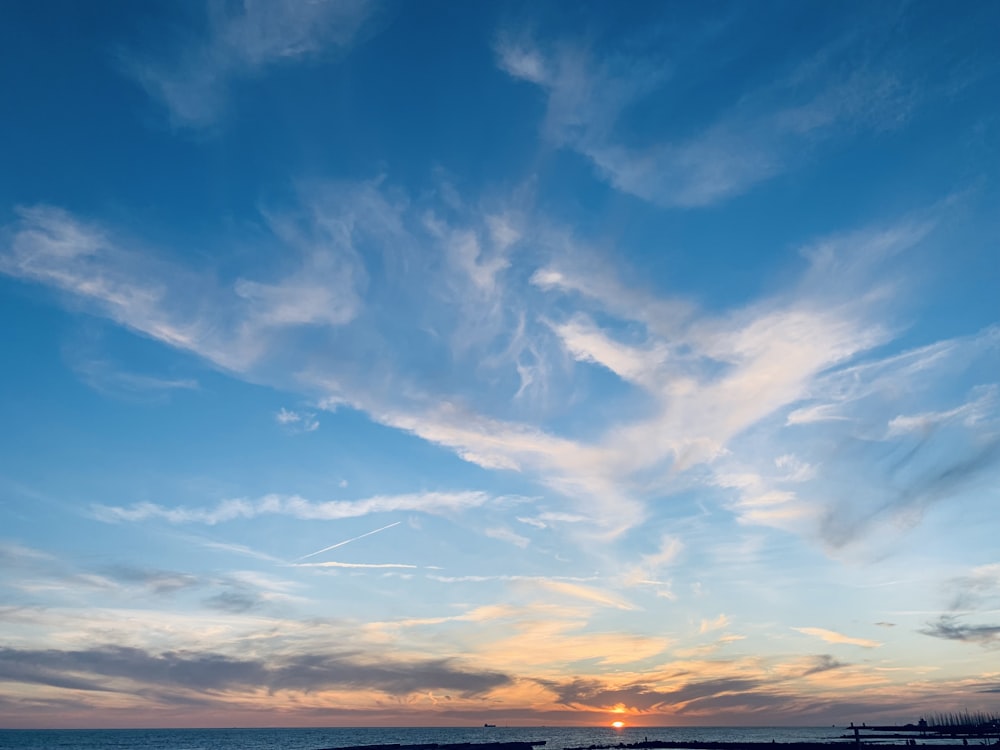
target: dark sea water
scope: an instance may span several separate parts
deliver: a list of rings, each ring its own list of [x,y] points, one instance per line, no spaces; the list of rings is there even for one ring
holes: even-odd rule
[[[595,727],[499,727],[493,728],[356,728],[178,729],[60,730],[0,730],[0,747],[4,750],[104,750],[114,749],[159,750],[311,750],[352,745],[522,741],[546,740],[543,750],[555,750],[599,744],[633,743],[645,738],[663,740],[702,740],[758,742],[827,741],[841,737],[843,730],[838,728],[709,728],[665,728],[635,727],[618,729]]]

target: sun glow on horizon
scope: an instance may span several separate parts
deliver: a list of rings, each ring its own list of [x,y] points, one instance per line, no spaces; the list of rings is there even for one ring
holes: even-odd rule
[[[611,726],[614,728],[619,729],[624,727],[626,723],[620,720],[615,720],[617,721],[612,722]]]

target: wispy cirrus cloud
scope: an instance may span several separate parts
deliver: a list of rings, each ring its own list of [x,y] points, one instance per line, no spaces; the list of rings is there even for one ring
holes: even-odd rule
[[[95,518],[110,522],[136,522],[150,520],[162,520],[172,523],[198,523],[212,525],[240,519],[247,519],[267,515],[282,515],[305,520],[334,520],[359,517],[375,513],[406,511],[433,513],[459,512],[484,505],[494,498],[484,492],[432,492],[368,497],[357,500],[314,502],[298,496],[268,495],[255,500],[239,499],[225,500],[211,508],[168,507],[150,503],[138,503],[131,506],[94,505],[92,509]]]
[[[1000,439],[996,430],[995,409],[988,422],[957,422],[927,431],[893,431],[885,422],[874,429],[901,435],[898,439],[884,439],[865,469],[868,474],[869,484],[863,496],[838,499],[828,504],[819,527],[823,539],[836,549],[866,537],[875,529],[916,526],[930,507],[945,502],[956,502],[972,493],[989,487],[1000,469]],[[871,433],[872,423],[869,418],[858,418],[853,435]],[[966,407],[957,407],[955,411],[964,411]]]
[[[949,615],[942,615],[939,619],[928,624],[919,632],[937,638],[976,644],[986,647],[991,648],[1000,646],[1000,624],[977,624],[962,622],[958,617]]]
[[[319,428],[320,423],[314,412],[291,410],[281,407],[274,417],[276,422],[283,427],[291,431],[313,432]]]
[[[413,564],[399,563],[354,563],[335,561],[327,561],[325,562],[297,563],[293,563],[293,567],[308,568],[332,568],[355,569],[417,569],[419,566]]]
[[[561,580],[547,579],[539,579],[536,584],[553,594],[565,596],[570,598],[623,610],[629,610],[636,609],[636,606],[620,595],[608,590]]]
[[[0,272],[46,285],[89,305],[93,310],[130,329],[168,345],[196,353],[222,368],[246,373],[268,349],[276,332],[296,325],[342,325],[357,313],[353,241],[338,230],[311,225],[312,234],[285,238],[300,264],[291,274],[266,284],[266,299],[260,299],[253,282],[241,277],[228,284],[208,274],[196,272],[172,259],[161,258],[99,224],[82,220],[63,210],[46,205],[18,209],[19,220],[8,229],[9,244],[0,256]],[[321,294],[304,293],[297,277],[305,273]]]
[[[875,648],[879,647],[883,644],[875,640],[848,636],[841,633],[823,628],[813,627],[797,627],[793,629],[804,634],[818,638],[829,643],[859,646],[865,648]]]
[[[965,575],[954,578],[948,582],[948,589],[953,598],[951,609],[955,610],[988,608],[1000,604],[1000,563],[990,563],[974,567]]]
[[[883,399],[886,407],[896,404],[887,396],[892,396],[901,380],[911,383],[931,382],[966,370],[976,361],[989,356],[1000,347],[1000,326],[990,325],[976,332],[906,349],[902,351],[856,363],[824,373],[814,384],[808,400],[812,405],[790,412],[789,422],[803,424],[815,421],[856,421],[858,407]],[[973,402],[962,407],[953,416],[969,414],[975,416],[971,423],[981,421],[982,410],[992,404],[993,385],[984,384],[975,389]],[[880,414],[888,424],[888,437],[894,437],[909,430],[899,428],[914,425],[905,421],[894,429],[890,425],[902,415],[896,414]],[[810,418],[795,417],[809,411]],[[946,409],[935,422],[951,411]]]
[[[891,419],[888,426],[888,433],[893,436],[913,432],[928,432],[951,421],[960,421],[965,427],[973,427],[996,412],[998,389],[996,383],[975,388],[968,402],[947,410],[906,415],[899,415]]]
[[[916,97],[891,64],[858,63],[857,56],[864,56],[865,45],[856,31],[827,43],[809,62],[777,73],[770,84],[732,93],[732,101],[709,120],[699,122],[694,135],[675,124],[686,122],[684,111],[664,119],[662,131],[639,142],[628,136],[628,109],[659,99],[672,102],[671,85],[684,90],[684,76],[703,77],[686,68],[684,58],[666,60],[660,51],[636,52],[637,44],[627,54],[617,50],[598,55],[586,43],[569,40],[542,45],[524,33],[501,33],[495,46],[498,66],[512,77],[535,85],[544,90],[548,104],[542,132],[552,144],[578,152],[592,163],[596,172],[615,188],[659,205],[692,208],[718,203],[798,165],[806,152],[821,143],[863,129],[895,128],[905,120]],[[733,40],[711,38],[713,49]],[[839,64],[849,56],[854,56],[850,67]]]
[[[507,528],[503,527],[488,528],[484,531],[485,535],[491,538],[510,543],[522,549],[526,548],[530,543],[530,539]]]
[[[123,399],[154,400],[162,399],[174,392],[195,391],[200,390],[200,385],[196,378],[168,377],[126,370],[105,359],[85,359],[75,358],[70,364],[72,368],[87,385],[103,394]]]
[[[730,618],[724,614],[720,614],[719,616],[711,620],[702,620],[699,626],[699,633],[702,634],[725,628],[730,624]]]
[[[13,601],[30,600],[40,592],[45,592],[52,602],[76,603],[81,596],[97,596],[134,602],[148,601],[158,607],[169,601],[174,605],[193,594],[200,596],[204,605],[211,610],[238,613],[253,611],[264,612],[279,602],[285,606],[297,598],[292,592],[299,584],[257,572],[237,570],[222,574],[207,574],[157,568],[134,563],[121,562],[104,565],[82,565],[70,559],[61,559],[38,551],[0,543],[0,558],[6,561],[9,574],[0,577],[0,586]]]
[[[626,585],[634,586],[639,585],[651,585],[656,586],[659,594],[667,598],[675,598],[669,584],[659,579],[662,573],[676,563],[684,549],[684,544],[678,536],[668,535],[662,538],[658,549],[654,552],[642,555],[639,562],[626,571],[623,580]]]
[[[174,571],[167,571],[120,564],[106,568],[104,572],[108,577],[118,581],[148,587],[154,594],[164,594],[179,591],[199,585],[201,581],[195,575]]]
[[[482,575],[466,575],[448,576],[435,574],[430,577],[434,580],[447,583],[486,582],[498,581],[521,582],[532,584],[546,585],[550,581],[586,582],[598,580],[596,576],[543,576],[504,574]]]
[[[370,0],[318,0],[306,3],[259,0],[241,0],[235,3],[210,2],[202,32],[189,31],[187,37],[177,40],[178,51],[173,59],[154,61],[128,56],[124,67],[150,94],[164,104],[175,127],[202,128],[214,123],[222,110],[230,83],[256,75],[270,67],[305,61],[349,49],[365,21],[371,16],[375,3]]]
[[[58,556],[38,549],[9,542],[0,542],[0,560],[3,564],[0,574],[0,584],[15,601],[42,591],[55,598],[74,598],[84,591],[117,592],[127,588],[136,593],[144,590],[156,594],[170,593],[194,585],[196,581],[179,573],[138,568],[132,566],[79,569]]]
[[[26,208],[8,230],[0,271],[56,289],[125,327],[201,357],[244,378],[284,388],[324,409],[355,408],[384,426],[413,434],[489,471],[521,472],[551,492],[541,513],[519,515],[533,526],[612,540],[639,526],[655,508],[651,502],[695,485],[717,488],[740,521],[821,536],[835,549],[869,524],[868,518],[821,488],[834,464],[810,438],[869,439],[874,434],[889,447],[913,432],[889,421],[912,413],[967,431],[952,450],[956,467],[967,460],[987,473],[993,463],[986,435],[997,408],[990,383],[977,385],[968,407],[915,408],[892,383],[918,378],[922,384],[997,353],[997,329],[878,358],[870,354],[897,336],[885,313],[897,287],[887,272],[932,235],[938,217],[929,212],[813,240],[802,248],[805,270],[783,289],[734,308],[708,311],[683,298],[632,288],[586,244],[541,218],[500,206],[422,204],[377,180],[358,183],[313,183],[301,186],[296,203],[263,213],[271,241],[290,251],[287,266],[254,275],[252,295],[241,278],[225,280],[198,273],[178,259],[159,259],[134,248],[118,232],[51,207]],[[268,512],[313,513],[310,502],[276,496],[267,502],[238,499],[211,509],[134,506],[99,511],[106,517],[210,523]],[[584,433],[556,428],[546,417],[567,408],[567,398],[596,407]],[[618,382],[611,402],[585,389],[583,376],[599,370]],[[887,496],[866,508],[921,507],[931,494],[909,493],[901,505]],[[944,463],[934,497],[963,489]],[[289,426],[313,424],[306,412],[284,409],[275,418]],[[482,318],[473,336],[462,322],[476,305]],[[301,295],[300,281],[324,287],[320,296]],[[885,411],[882,425],[872,424],[873,403]],[[289,307],[269,295],[284,288]],[[792,432],[802,447],[789,459]],[[446,381],[436,363],[451,362]],[[392,319],[379,312],[392,300]]]

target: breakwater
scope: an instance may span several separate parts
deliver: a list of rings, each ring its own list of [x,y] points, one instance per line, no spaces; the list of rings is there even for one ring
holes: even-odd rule
[[[684,740],[645,740],[629,743],[622,742],[569,747],[563,750],[833,750],[861,745],[884,747],[904,747],[896,743],[860,743],[849,737],[843,737],[838,740],[819,742],[759,742]],[[545,739],[536,741],[468,743],[442,743],[358,745],[323,748],[319,750],[530,750],[546,744]],[[927,744],[935,750],[969,750],[967,744],[948,744],[935,742]],[[913,745],[911,740],[906,745]]]

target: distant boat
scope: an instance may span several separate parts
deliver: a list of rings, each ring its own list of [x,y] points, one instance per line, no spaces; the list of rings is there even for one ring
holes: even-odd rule
[[[496,724],[484,723],[484,728],[495,728],[496,726]]]

